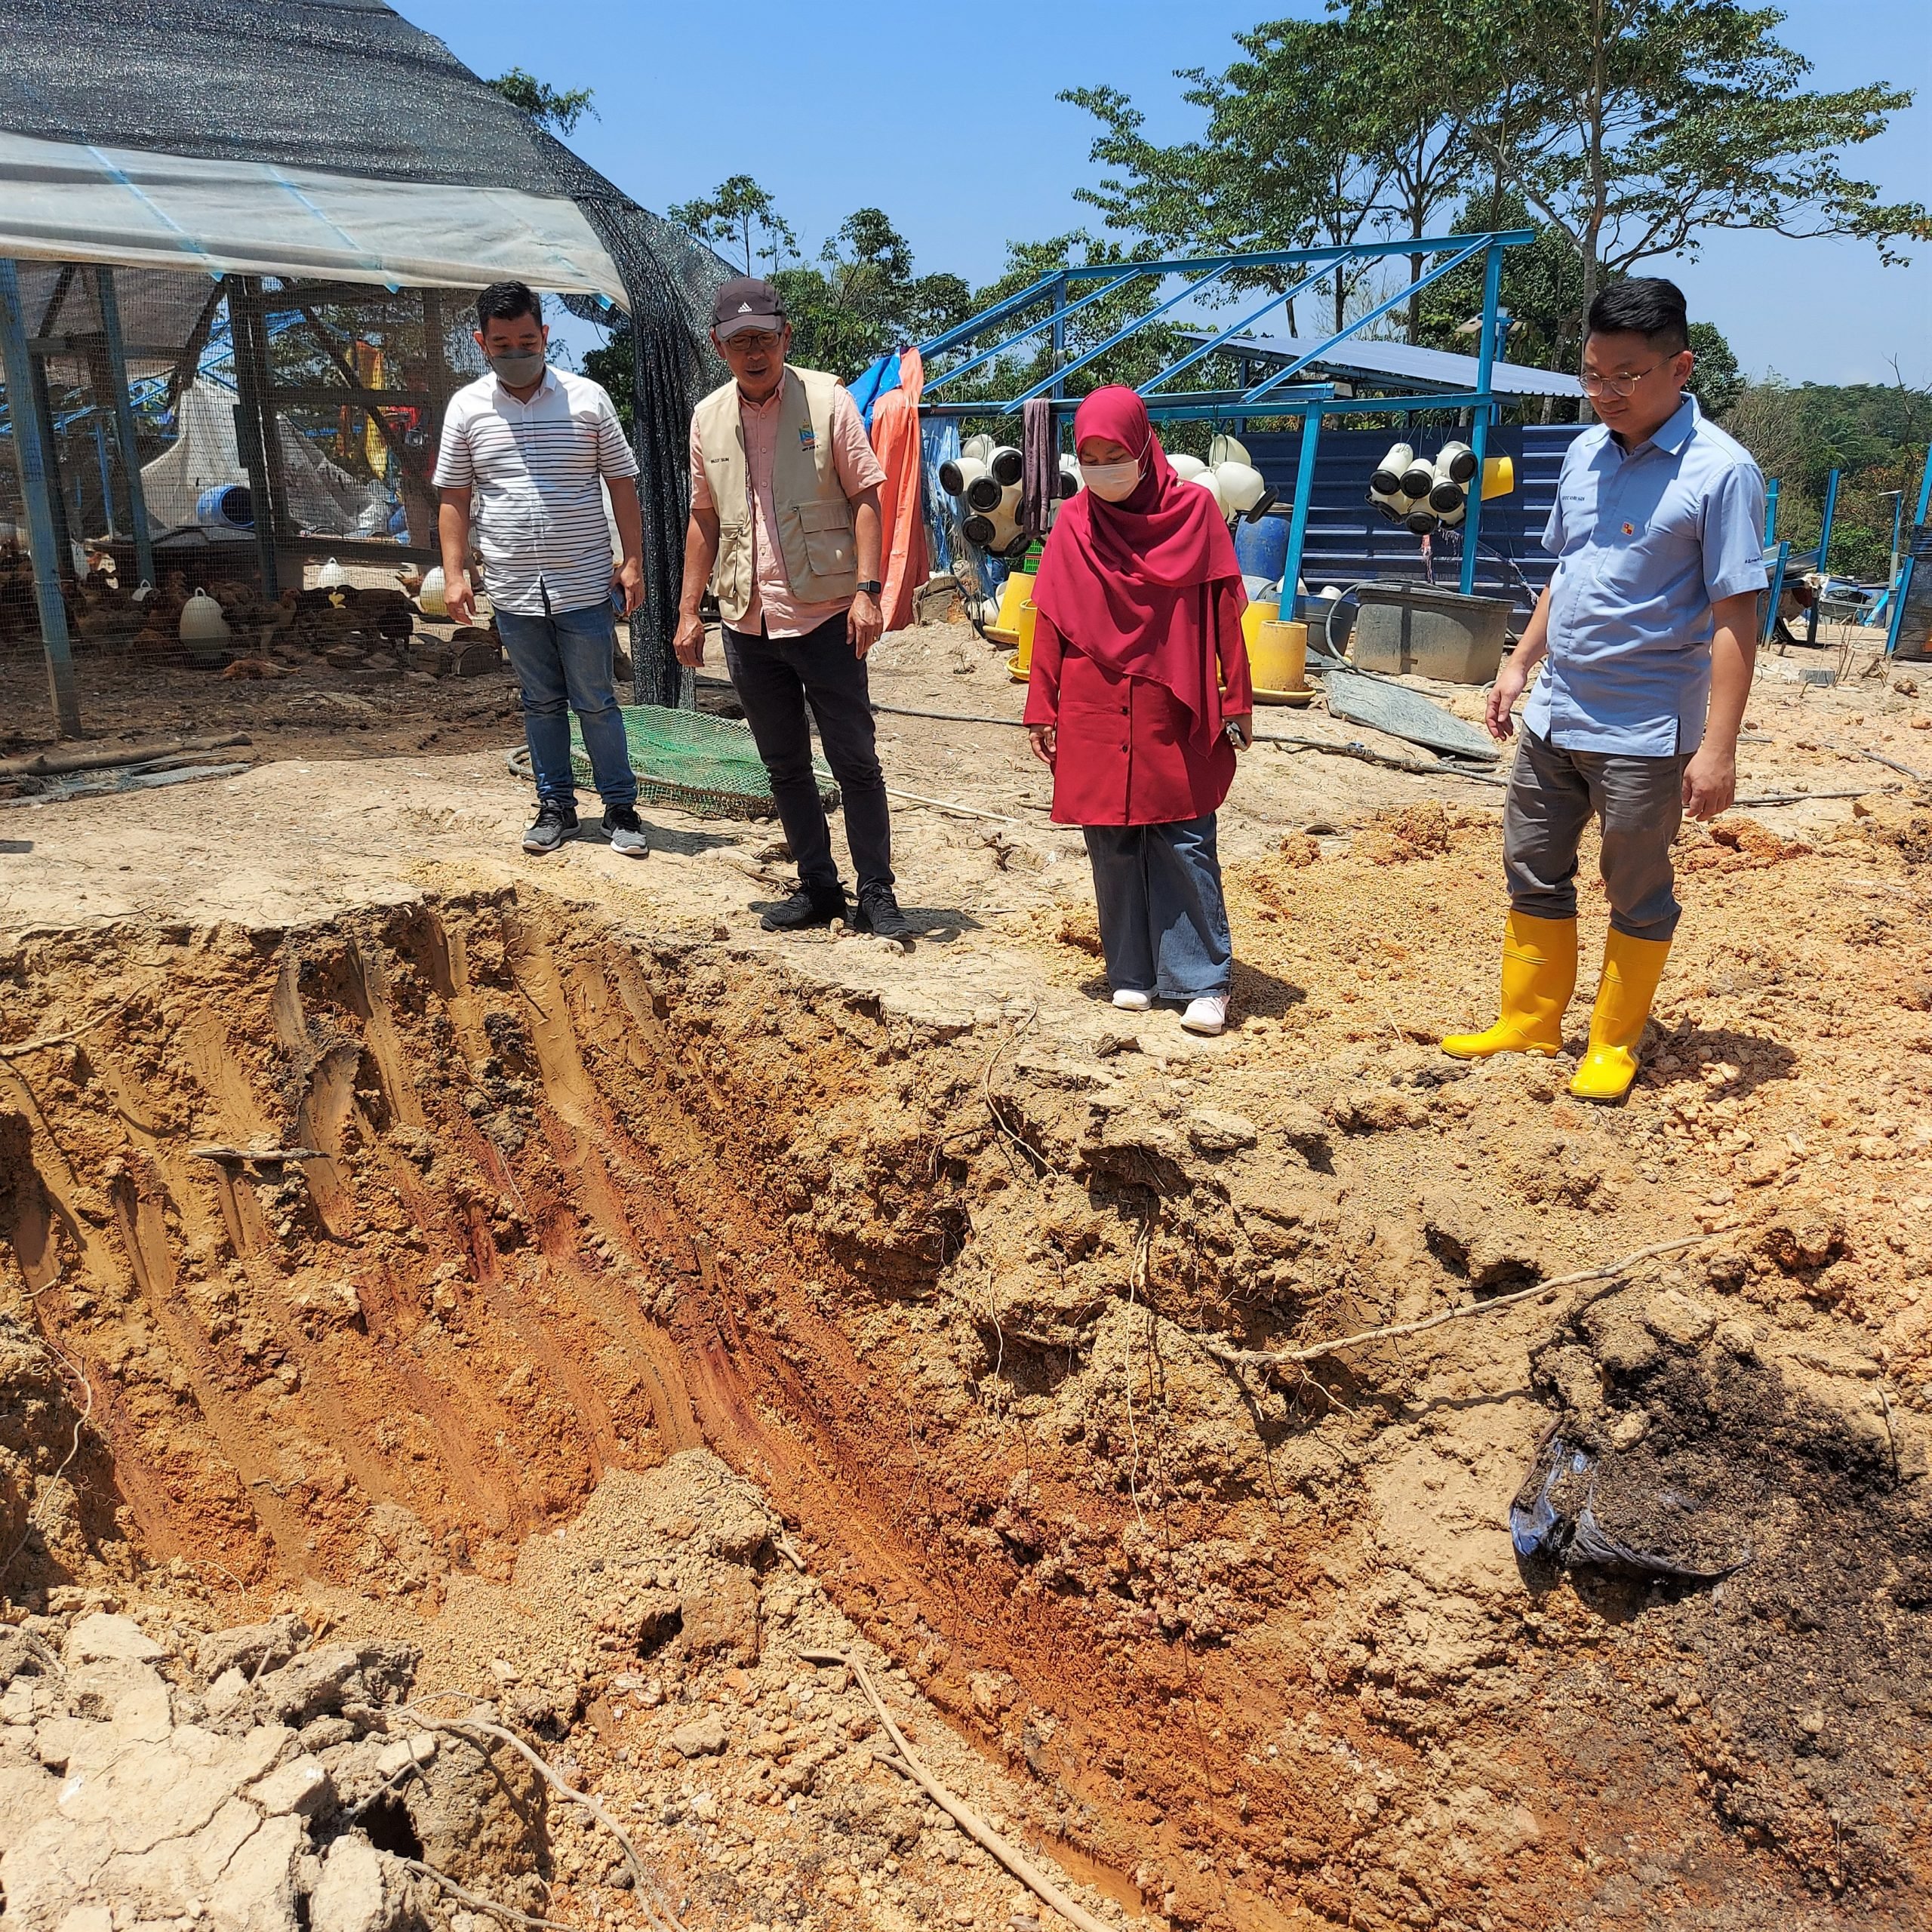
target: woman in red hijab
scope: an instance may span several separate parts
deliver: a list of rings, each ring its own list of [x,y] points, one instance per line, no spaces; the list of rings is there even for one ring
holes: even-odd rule
[[[1085,488],[1060,508],[1044,549],[1032,595],[1037,613],[1026,716],[1035,754],[1054,770],[1054,820],[1082,826],[1092,866],[1106,964],[1116,1007],[1146,1011],[1157,999],[1184,1004],[1182,1025],[1201,1033],[1220,1033],[1226,1022],[1232,950],[1217,858],[1215,816],[1235,774],[1235,743],[1251,743],[1251,683],[1239,619],[1246,600],[1230,535],[1212,494],[1175,475],[1137,392],[1116,385],[1091,392],[1075,414],[1075,441]]]

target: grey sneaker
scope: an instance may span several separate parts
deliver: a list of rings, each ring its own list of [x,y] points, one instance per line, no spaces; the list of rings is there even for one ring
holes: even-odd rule
[[[603,815],[603,826],[613,850],[628,857],[639,858],[648,855],[650,849],[645,830],[634,808],[627,805],[607,807]]]
[[[543,801],[536,817],[525,832],[522,842],[524,851],[537,855],[555,852],[566,839],[574,837],[579,827],[575,806],[555,801]]]

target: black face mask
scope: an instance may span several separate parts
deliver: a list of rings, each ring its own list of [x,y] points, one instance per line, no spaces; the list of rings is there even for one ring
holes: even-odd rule
[[[519,387],[539,380],[546,365],[546,352],[505,352],[487,356],[486,359],[499,380],[508,385]]]

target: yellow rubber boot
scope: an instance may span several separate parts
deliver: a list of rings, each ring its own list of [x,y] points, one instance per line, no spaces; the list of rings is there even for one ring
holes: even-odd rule
[[[1505,1052],[1531,1052],[1552,1057],[1561,1048],[1563,1017],[1574,990],[1578,966],[1577,921],[1540,919],[1512,910],[1507,917],[1503,946],[1500,1017],[1484,1032],[1447,1035],[1441,1042],[1443,1051],[1457,1059],[1478,1059]]]
[[[1638,1070],[1636,1054],[1669,950],[1670,942],[1638,940],[1612,928],[1607,937],[1602,975],[1593,1011],[1588,1049],[1570,1084],[1574,1096],[1594,1102],[1613,1103],[1626,1096]]]

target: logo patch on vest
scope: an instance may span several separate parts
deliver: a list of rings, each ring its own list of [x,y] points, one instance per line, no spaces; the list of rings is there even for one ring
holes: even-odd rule
[[[816,448],[815,430],[808,424],[800,428],[798,434],[801,451],[814,452]]]

